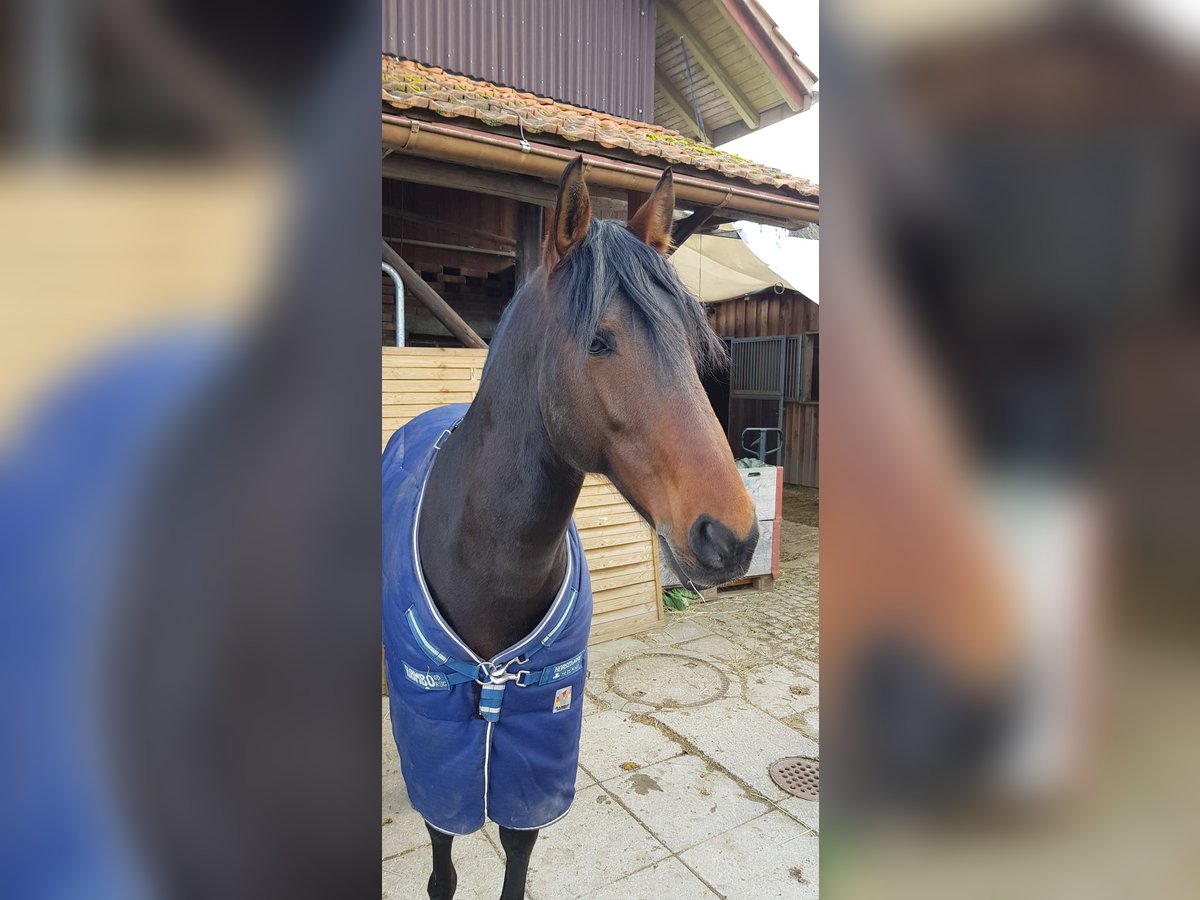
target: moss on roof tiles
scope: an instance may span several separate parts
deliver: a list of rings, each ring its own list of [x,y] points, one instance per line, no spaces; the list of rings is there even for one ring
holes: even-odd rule
[[[623,119],[498,85],[446,73],[442,69],[384,55],[382,70],[385,102],[398,109],[428,108],[445,118],[463,118],[491,128],[517,125],[519,120],[526,133],[555,133],[573,142],[584,141],[607,147],[620,147],[634,153],[779,188],[785,188],[807,196],[818,196],[819,187],[811,182],[693,140],[680,133],[655,124]]]

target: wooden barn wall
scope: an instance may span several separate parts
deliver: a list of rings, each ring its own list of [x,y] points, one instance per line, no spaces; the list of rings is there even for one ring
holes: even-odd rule
[[[819,330],[819,305],[791,291],[776,295],[772,290],[757,294],[708,306],[709,321],[716,333],[725,338],[737,338],[800,334]]]
[[[576,507],[575,518],[588,561],[593,588],[594,611],[591,643],[595,643],[656,628],[663,620],[657,542],[652,531],[607,480],[588,475]],[[384,446],[395,430],[422,411],[445,404],[472,401],[478,387],[486,355],[484,349],[386,348],[382,352],[382,442]]]
[[[787,449],[784,468],[784,483],[811,487],[819,487],[818,423],[819,419],[819,405],[815,403],[801,403],[789,402],[785,404],[784,423],[785,445]]]
[[[742,338],[800,334],[819,331],[819,305],[791,291],[781,294],[768,291],[708,306],[709,322],[718,335],[725,338]],[[818,439],[819,406],[817,402],[805,403],[787,402],[784,406],[783,432],[785,445],[784,480],[786,484],[817,487],[819,470]],[[735,399],[730,400],[728,438],[736,456],[746,455],[740,446],[742,429],[750,427],[774,427],[778,425],[778,406],[774,401]],[[811,373],[806,373],[805,382],[810,381]]]
[[[515,291],[515,262],[518,203],[513,200],[475,192],[383,179],[383,235],[406,262],[486,340],[490,340],[504,307]],[[405,311],[409,345],[418,346],[460,346],[424,305],[410,295],[407,299]],[[394,289],[389,277],[382,277],[383,339],[385,345],[395,345]],[[453,245],[487,252],[430,247],[425,244]]]

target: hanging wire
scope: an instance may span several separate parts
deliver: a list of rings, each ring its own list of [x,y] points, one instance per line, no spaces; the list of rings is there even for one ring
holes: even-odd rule
[[[701,138],[704,143],[709,143],[702,117],[696,98],[689,56],[684,39],[681,35],[679,42],[685,66],[685,71],[688,83],[689,94],[693,107],[693,112],[696,124],[700,132]]]
[[[523,127],[523,113],[522,109],[499,106],[495,108],[503,112],[508,112],[516,116],[520,137],[520,143],[521,151],[527,154],[531,152],[531,144],[526,137]]]

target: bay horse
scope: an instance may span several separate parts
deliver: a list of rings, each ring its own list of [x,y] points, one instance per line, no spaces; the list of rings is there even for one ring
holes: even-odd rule
[[[452,839],[496,820],[507,860],[501,900],[522,899],[537,830],[564,815],[574,795],[591,608],[590,583],[572,515],[586,472],[605,475],[655,531],[666,559],[686,583],[709,587],[744,574],[759,538],[754,507],[700,381],[703,370],[725,364],[725,350],[664,254],[669,246],[675,193],[669,168],[629,223],[593,219],[580,156],[563,170],[540,267],[514,296],[493,339],[476,398],[469,408],[442,407],[419,416],[391,437],[384,458],[384,634],[393,729],[413,806],[424,816],[432,844],[433,870],[427,886],[431,900],[450,900],[458,883],[451,857]]]

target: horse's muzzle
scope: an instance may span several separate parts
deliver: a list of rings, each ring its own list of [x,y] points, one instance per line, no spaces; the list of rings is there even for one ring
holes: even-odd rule
[[[756,522],[744,538],[737,537],[726,525],[707,515],[700,515],[689,530],[687,551],[682,552],[660,536],[660,541],[668,561],[683,583],[702,588],[712,587],[740,577],[747,571],[758,542],[759,533]]]

